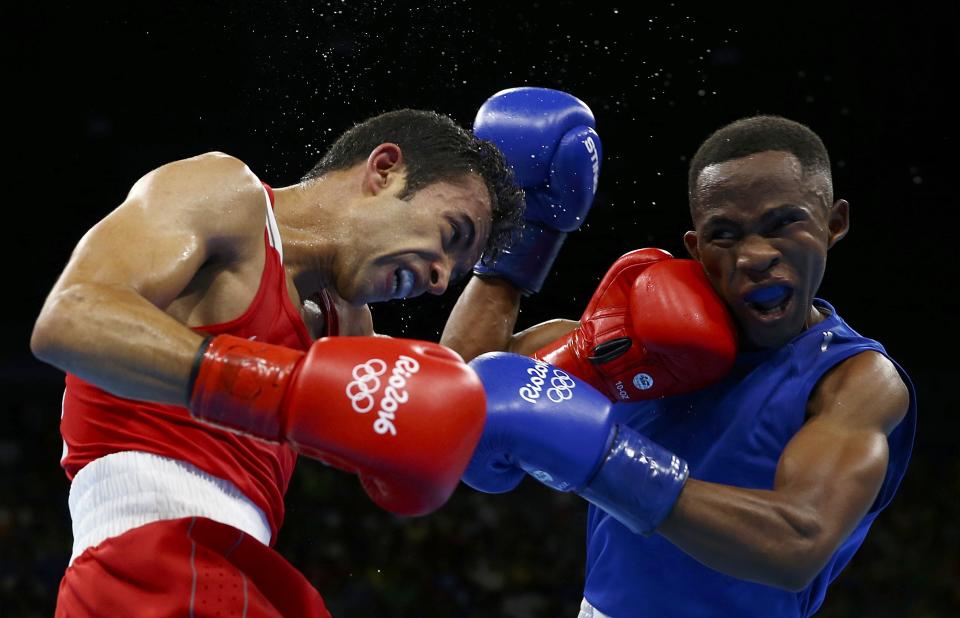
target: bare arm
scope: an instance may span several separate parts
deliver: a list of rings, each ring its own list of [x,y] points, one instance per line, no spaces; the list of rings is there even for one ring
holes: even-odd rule
[[[486,352],[507,350],[512,337],[518,315],[521,295],[520,291],[504,279],[491,277],[483,278],[474,276],[459,297],[447,321],[441,337],[440,343],[458,352],[464,359],[468,361]]]
[[[545,345],[575,329],[579,322],[567,320],[553,320],[536,325],[514,335],[521,297],[520,291],[504,279],[473,277],[457,301],[446,324],[440,342],[456,351],[467,361],[489,351],[506,351],[527,355],[531,354]]]
[[[909,405],[909,393],[892,364],[878,353],[866,352],[845,361],[822,379],[808,405],[809,420],[787,445],[778,464],[773,491],[750,490],[689,479],[672,512],[657,531],[703,564],[732,576],[792,590],[804,589],[870,508],[882,485],[889,457],[886,437],[905,415]]]
[[[208,260],[234,258],[239,239],[249,238],[252,224],[262,230],[263,196],[256,178],[237,159],[218,154],[208,154],[164,166],[146,175],[134,185],[125,201],[84,235],[43,306],[32,333],[31,348],[36,357],[120,396],[173,404],[185,404],[191,367],[202,337],[164,311]]]

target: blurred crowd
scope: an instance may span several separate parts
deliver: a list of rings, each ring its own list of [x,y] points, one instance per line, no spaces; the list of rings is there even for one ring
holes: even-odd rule
[[[400,520],[372,506],[353,476],[301,459],[288,492],[286,521],[276,547],[318,587],[335,617],[487,617],[520,618],[576,616],[582,592],[585,508],[577,497],[551,492],[528,478],[517,491],[504,495],[483,495],[461,485],[448,504],[432,516]],[[862,616],[936,618],[960,614],[960,467],[950,443],[955,420],[943,411],[923,409],[923,400],[944,400],[952,377],[946,372],[915,372],[921,404],[921,426],[916,454],[899,495],[875,525],[863,548],[829,593],[819,616],[838,618]],[[5,384],[10,395],[0,447],[0,617],[52,616],[57,586],[70,552],[71,534],[67,506],[68,482],[57,464],[61,448],[58,430],[60,383],[51,381]]]

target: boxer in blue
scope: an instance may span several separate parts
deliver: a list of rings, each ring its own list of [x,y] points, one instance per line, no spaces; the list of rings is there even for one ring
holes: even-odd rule
[[[485,354],[472,362],[487,390],[489,419],[464,481],[483,492],[509,491],[528,473],[554,489],[576,492],[588,502],[586,580],[580,618],[648,616],[810,616],[822,605],[827,588],[861,545],[873,521],[890,502],[907,468],[916,427],[916,399],[910,379],[879,343],[852,330],[829,303],[815,296],[825,271],[827,252],[849,229],[849,204],[834,198],[828,153],[819,137],[807,127],[781,117],[761,116],[740,120],[718,130],[703,143],[691,162],[688,189],[694,230],[684,235],[685,246],[734,320],[739,350],[729,374],[703,388],[646,401],[610,402],[625,399],[610,389],[604,354],[616,342],[596,338],[597,315],[585,314],[580,322],[552,321],[518,334],[511,333],[522,291],[490,276],[473,280],[455,308],[443,339],[469,358],[494,349],[560,360],[560,368],[514,354]],[[641,331],[634,308],[655,286],[632,286],[625,302],[634,333]],[[594,356],[570,362],[585,339]],[[569,353],[556,355],[558,336]],[[648,361],[633,355],[634,368]]]

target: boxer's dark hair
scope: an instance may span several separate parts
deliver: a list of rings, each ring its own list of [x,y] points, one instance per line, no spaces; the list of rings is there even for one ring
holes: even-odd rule
[[[402,109],[378,115],[352,127],[333,143],[321,159],[301,180],[306,181],[318,178],[331,171],[346,169],[364,161],[378,145],[388,142],[396,144],[403,150],[406,183],[400,198],[409,199],[419,190],[433,183],[443,181],[458,182],[467,173],[477,173],[486,185],[493,210],[491,232],[484,251],[485,257],[494,257],[508,247],[519,235],[523,220],[524,199],[523,194],[501,152],[490,142],[477,138],[447,116],[430,111]]]
[[[688,176],[688,194],[691,210],[693,209],[698,180],[702,170],[708,166],[766,151],[782,151],[791,153],[799,160],[805,176],[822,173],[827,182],[826,204],[832,204],[832,180],[829,155],[821,138],[810,128],[798,122],[774,115],[759,115],[741,119],[726,125],[711,134],[699,147],[690,164]]]

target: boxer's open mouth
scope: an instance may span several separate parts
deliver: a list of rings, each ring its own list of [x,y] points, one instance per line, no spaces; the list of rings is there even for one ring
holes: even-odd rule
[[[793,296],[793,289],[785,285],[772,285],[753,290],[744,297],[744,301],[749,308],[764,318],[775,318],[784,314]]]

